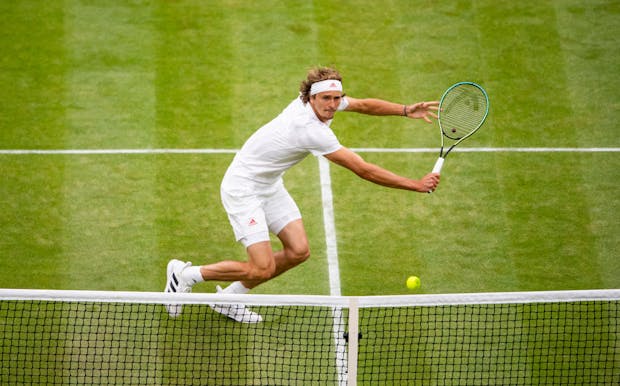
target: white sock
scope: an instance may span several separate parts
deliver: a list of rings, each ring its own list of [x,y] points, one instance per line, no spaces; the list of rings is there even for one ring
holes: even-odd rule
[[[234,294],[247,294],[250,290],[244,286],[243,285],[240,281],[237,281],[232,283],[227,287],[223,290],[223,293]]]
[[[198,266],[191,266],[186,268],[181,272],[181,276],[183,280],[188,282],[192,284],[193,285],[200,282],[201,282],[205,281],[200,272],[200,267]]]

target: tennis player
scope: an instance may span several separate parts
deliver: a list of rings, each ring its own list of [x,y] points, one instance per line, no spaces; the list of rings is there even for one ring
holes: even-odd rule
[[[300,94],[274,119],[255,132],[235,156],[221,183],[221,199],[237,240],[247,249],[247,262],[227,260],[200,266],[174,259],[168,263],[165,292],[190,292],[194,284],[204,281],[233,281],[225,290],[217,286],[217,293],[243,294],[305,261],[310,255],[308,239],[299,209],[283,184],[282,174],[310,154],[326,157],[329,161],[349,169],[363,179],[388,187],[426,193],[435,190],[439,182],[439,175],[430,173],[418,180],[401,176],[364,160],[357,154],[340,144],[330,125],[337,111],[346,111],[378,116],[397,115],[424,120],[429,123],[436,119],[439,102],[435,101],[404,105],[377,99],[355,99],[344,94],[341,76],[336,69],[325,67],[318,67],[309,71],[300,88]],[[239,322],[256,323],[262,320],[261,316],[242,305],[213,305],[213,310]],[[274,252],[270,240],[269,232],[277,235],[283,247]],[[176,317],[182,312],[181,305],[167,305],[169,316]]]

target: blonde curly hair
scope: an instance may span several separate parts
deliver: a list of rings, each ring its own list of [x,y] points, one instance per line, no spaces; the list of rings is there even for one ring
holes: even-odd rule
[[[304,104],[310,100],[310,92],[312,84],[321,81],[331,79],[337,80],[342,82],[342,78],[340,74],[336,69],[329,67],[325,67],[319,66],[309,70],[307,76],[305,80],[301,82],[300,89],[300,96]]]

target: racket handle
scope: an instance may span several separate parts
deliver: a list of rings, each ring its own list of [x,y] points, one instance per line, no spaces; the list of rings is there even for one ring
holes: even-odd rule
[[[432,173],[437,173],[439,174],[442,168],[443,164],[445,160],[443,157],[439,157],[436,162],[432,170]]]
[[[440,156],[437,160],[432,170],[432,173],[436,173],[439,174],[442,168],[445,158],[444,158]],[[433,192],[431,191],[427,192],[430,194]]]

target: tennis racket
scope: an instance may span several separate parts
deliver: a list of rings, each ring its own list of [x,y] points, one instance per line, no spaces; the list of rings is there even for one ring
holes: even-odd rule
[[[471,82],[459,82],[448,88],[444,93],[440,101],[438,116],[438,120],[441,133],[441,147],[439,156],[432,170],[433,173],[440,173],[445,159],[454,147],[475,133],[483,124],[488,114],[489,108],[489,100],[486,91],[478,84]],[[444,149],[448,146],[450,147],[444,153]]]

